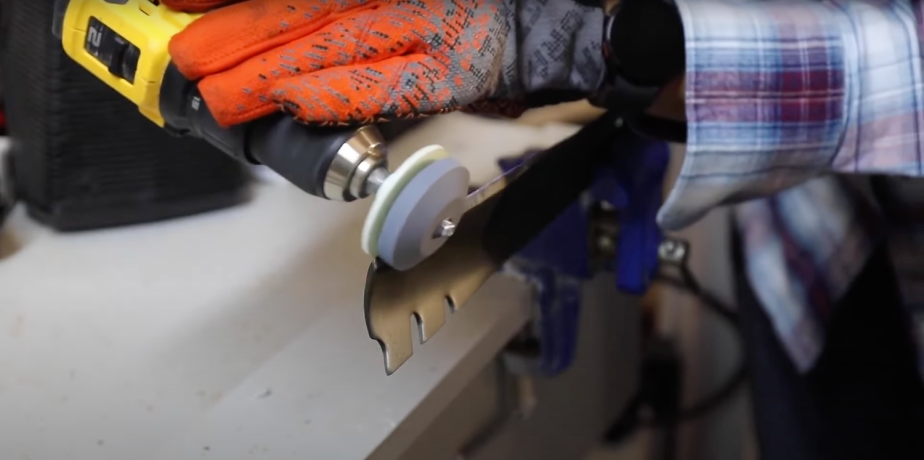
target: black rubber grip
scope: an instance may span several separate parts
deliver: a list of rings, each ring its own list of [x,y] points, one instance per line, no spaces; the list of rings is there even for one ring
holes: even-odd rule
[[[324,196],[323,187],[328,170],[339,150],[355,133],[355,128],[315,128],[300,124],[290,117],[281,113],[256,120],[252,122],[227,128],[219,126],[200,95],[195,83],[185,79],[172,64],[167,71],[161,88],[160,107],[168,130],[177,135],[189,135],[201,138],[238,160],[266,166],[309,194],[328,199],[338,198]]]
[[[271,169],[310,194],[329,199],[339,198],[326,196],[323,191],[324,182],[330,166],[342,146],[355,134],[355,128],[316,128],[297,123],[290,116],[278,115],[254,121],[251,125],[248,140],[248,153],[255,160]]]

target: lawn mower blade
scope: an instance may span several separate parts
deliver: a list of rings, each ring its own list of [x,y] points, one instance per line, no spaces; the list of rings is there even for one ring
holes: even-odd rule
[[[549,149],[532,155],[521,164],[468,196],[466,202],[466,210],[454,234],[438,251],[416,266],[406,271],[395,270],[378,259],[371,264],[367,274],[364,301],[365,319],[370,338],[380,343],[384,356],[386,372],[390,376],[413,354],[410,316],[416,318],[422,343],[426,341],[444,325],[447,309],[453,311],[462,307],[502,265],[536,237],[591,185],[597,166],[608,158],[609,148],[625,128],[617,127],[617,117],[607,114],[582,129],[574,135]]]

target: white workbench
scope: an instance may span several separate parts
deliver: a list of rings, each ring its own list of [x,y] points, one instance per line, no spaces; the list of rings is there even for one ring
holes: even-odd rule
[[[162,223],[75,234],[56,234],[31,222],[20,207],[0,235],[0,460],[52,460],[319,459],[396,459],[486,365],[527,319],[525,286],[506,278],[495,278],[426,345],[416,347],[414,357],[391,377],[386,377],[379,345],[367,337],[362,310],[363,287],[369,260],[359,249],[359,228],[368,203],[345,205],[312,198],[287,185],[265,184],[257,187],[253,201],[242,207]],[[459,116],[443,119],[393,146],[397,158],[437,138],[473,170],[476,178],[494,175],[493,157],[551,144],[573,132],[573,127],[496,129],[498,125]]]

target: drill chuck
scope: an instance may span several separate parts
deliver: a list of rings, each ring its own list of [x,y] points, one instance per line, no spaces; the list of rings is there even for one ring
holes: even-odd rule
[[[281,113],[240,125],[221,127],[211,114],[195,83],[188,80],[171,63],[164,76],[160,96],[160,110],[168,130],[176,135],[190,135],[201,138],[238,160],[266,166],[309,194],[327,199],[347,202],[368,197],[387,176],[384,139],[374,126],[352,127],[312,127],[301,124],[288,115]]]

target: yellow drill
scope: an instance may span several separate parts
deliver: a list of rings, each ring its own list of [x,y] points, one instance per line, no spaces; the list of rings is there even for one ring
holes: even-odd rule
[[[333,200],[351,201],[376,194],[363,228],[361,243],[365,252],[400,270],[412,267],[439,249],[452,234],[467,206],[469,172],[438,146],[429,146],[410,156],[392,173],[388,173],[383,138],[375,127],[343,128],[313,128],[300,124],[282,113],[228,128],[220,127],[212,116],[193,81],[187,80],[171,62],[167,46],[173,36],[199,16],[169,10],[157,0],[56,0],[53,29],[69,57],[138,106],[144,116],[173,134],[199,137],[240,161],[265,165],[311,195]]]
[[[221,128],[211,115],[194,82],[187,80],[171,62],[168,49],[170,39],[199,16],[170,10],[157,0],[55,0],[54,32],[69,57],[135,104],[144,116],[173,134],[195,136],[205,140],[238,160],[265,165],[310,194],[332,200],[352,201],[372,194],[387,177],[383,140],[377,129],[371,126],[356,128],[308,128],[281,114],[230,128]]]

